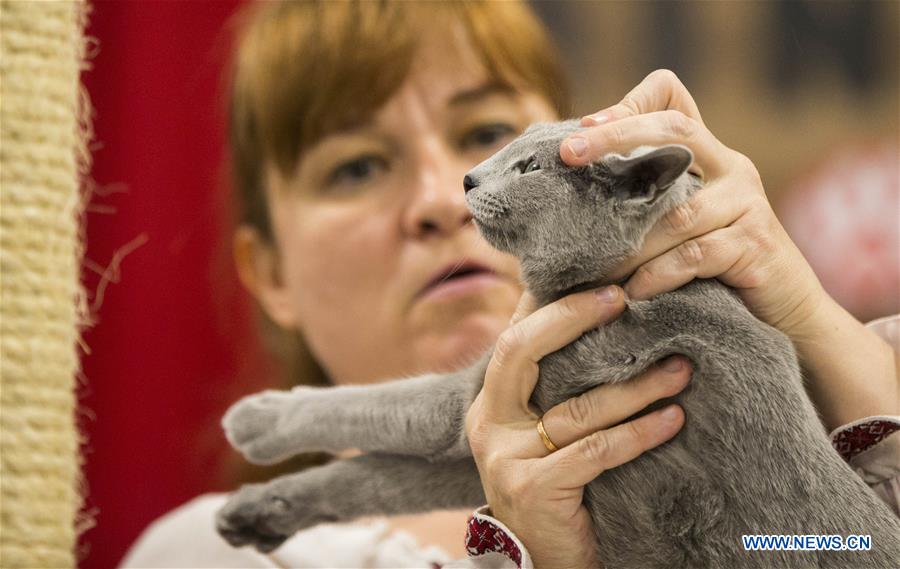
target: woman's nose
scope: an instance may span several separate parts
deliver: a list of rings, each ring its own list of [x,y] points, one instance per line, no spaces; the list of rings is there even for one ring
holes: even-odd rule
[[[465,193],[468,189],[467,183],[473,180],[464,176],[465,169],[456,167],[451,157],[442,157],[432,152],[428,160],[419,165],[411,190],[412,197],[405,214],[404,224],[408,233],[416,237],[425,237],[435,234],[450,235],[468,223],[472,218],[465,202]],[[463,187],[461,192],[459,177],[463,177]]]

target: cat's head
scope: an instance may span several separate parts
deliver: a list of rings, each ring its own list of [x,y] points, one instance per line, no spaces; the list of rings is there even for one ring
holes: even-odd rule
[[[564,122],[536,124],[490,158],[470,171],[465,178],[466,202],[482,235],[496,248],[512,253],[520,259],[526,286],[540,297],[548,298],[582,284],[604,282],[614,267],[639,249],[647,232],[665,211],[687,199],[697,184],[686,172],[692,161],[692,153],[685,146],[671,145],[657,148],[641,147],[627,156],[611,154],[599,162],[585,167],[570,167],[563,163],[559,154],[561,141],[581,128],[577,119]]]

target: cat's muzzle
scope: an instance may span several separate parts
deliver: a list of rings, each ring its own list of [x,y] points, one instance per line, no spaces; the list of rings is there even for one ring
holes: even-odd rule
[[[497,220],[508,214],[509,210],[508,206],[496,198],[482,191],[470,192],[466,194],[466,202],[469,209],[476,221],[483,221],[488,222]]]

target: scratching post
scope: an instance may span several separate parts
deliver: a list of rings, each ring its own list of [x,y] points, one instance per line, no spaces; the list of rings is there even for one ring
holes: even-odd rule
[[[79,271],[82,250],[80,225],[81,197],[79,181],[87,162],[79,76],[83,60],[85,5],[79,1],[1,0],[0,5],[0,225],[0,567],[75,567],[76,520],[81,502],[77,431],[75,427],[75,379],[78,368],[77,342],[83,313]]]

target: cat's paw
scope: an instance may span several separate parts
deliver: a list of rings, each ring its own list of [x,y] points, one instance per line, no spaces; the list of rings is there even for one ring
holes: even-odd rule
[[[291,448],[291,435],[285,431],[283,416],[289,414],[295,396],[290,392],[268,390],[261,393],[246,397],[230,407],[222,419],[222,423],[227,441],[251,463],[265,465],[277,463],[289,457],[294,453]]]
[[[230,544],[235,547],[251,545],[261,552],[266,553],[276,549],[295,532],[332,519],[317,512],[314,503],[305,503],[296,493],[280,491],[276,483],[245,485],[231,497],[216,515],[216,530]]]

